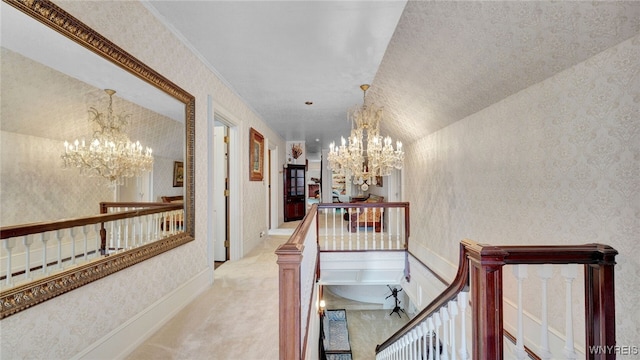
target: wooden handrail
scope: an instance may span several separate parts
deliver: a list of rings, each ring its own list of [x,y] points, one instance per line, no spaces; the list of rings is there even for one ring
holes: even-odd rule
[[[600,244],[545,246],[499,246],[485,245],[469,240],[463,240],[460,244],[460,251],[458,271],[454,280],[449,287],[413,319],[383,343],[375,348],[378,353],[391,345],[412,330],[466,288],[471,287],[473,346],[473,359],[503,359],[503,332],[502,267],[506,265],[527,264],[581,264],[585,266],[585,307],[586,349],[598,346],[608,349],[615,348],[615,307],[614,274],[615,256],[619,253],[610,246]],[[615,359],[614,351],[604,355],[606,359]],[[587,358],[591,359],[595,358],[595,354],[587,354]]]
[[[376,347],[376,353],[380,352],[395,342],[445,305],[456,297],[460,292],[468,289],[469,281],[469,272],[468,261],[466,261],[466,251],[463,244],[461,242],[460,249],[459,266],[454,281],[421,312],[407,323],[389,338],[384,342]]]
[[[304,242],[317,213],[318,205],[314,203],[310,210],[303,219],[287,242],[279,247],[275,252],[278,257],[279,273],[279,349],[280,359],[286,360],[301,359],[306,349],[306,334],[304,344],[301,340],[301,331],[307,329],[301,329],[302,324],[301,315],[301,302],[306,299],[300,299],[301,287],[301,274],[300,267],[305,246]],[[318,268],[316,263],[315,267],[314,276],[317,276]]]
[[[100,223],[123,219],[127,218],[131,218],[174,210],[179,210],[183,208],[183,204],[169,204],[157,203],[163,205],[151,205],[147,208],[143,209],[139,209],[116,213],[95,215],[79,218],[67,219],[27,224],[13,225],[0,228],[0,239],[5,239],[50,231]],[[148,203],[136,203],[139,205]]]

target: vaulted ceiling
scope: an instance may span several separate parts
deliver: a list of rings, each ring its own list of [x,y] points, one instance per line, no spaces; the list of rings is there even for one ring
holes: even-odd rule
[[[547,78],[639,33],[640,29],[640,2],[532,1],[464,1],[460,2],[400,1],[154,1],[145,3],[148,8],[179,35],[216,72],[275,130],[287,140],[305,140],[308,152],[315,153],[348,132],[347,109],[363,102],[359,84],[372,83],[366,99],[386,108],[382,131],[408,143],[440,129]]]

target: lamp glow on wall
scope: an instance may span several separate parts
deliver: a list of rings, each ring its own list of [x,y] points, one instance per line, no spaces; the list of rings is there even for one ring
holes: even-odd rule
[[[344,175],[346,179],[352,178],[353,183],[360,186],[363,191],[367,190],[369,186],[377,184],[376,176],[389,176],[393,170],[403,168],[404,154],[401,141],[397,141],[395,150],[392,145],[392,139],[388,136],[384,138],[379,134],[379,125],[382,120],[383,111],[380,107],[366,104],[366,92],[371,85],[364,84],[360,86],[364,93],[362,106],[357,106],[349,111],[348,117],[352,124],[351,134],[348,139],[342,137],[340,146],[336,146],[333,141],[330,145],[330,150],[328,155],[329,167],[335,173]]]
[[[91,140],[88,144],[83,140],[76,139],[73,143],[64,142],[65,151],[62,157],[65,168],[78,168],[81,174],[87,176],[106,178],[110,185],[122,185],[125,178],[139,176],[151,170],[153,166],[152,148],[143,148],[139,141],[131,142],[126,132],[126,128],[130,115],[113,115],[113,96],[116,91],[109,89],[104,90],[109,96],[109,102],[107,113],[102,113],[93,107],[89,108],[90,121],[95,123],[96,127]]]

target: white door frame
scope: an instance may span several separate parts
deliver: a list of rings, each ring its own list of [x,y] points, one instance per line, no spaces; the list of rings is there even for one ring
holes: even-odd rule
[[[278,208],[279,200],[279,172],[278,165],[279,161],[278,154],[278,147],[275,143],[267,141],[267,149],[271,150],[270,153],[270,162],[271,188],[266,192],[267,220],[266,219],[267,228],[273,230],[279,228],[279,206]],[[269,225],[269,211],[271,214],[271,222]],[[269,204],[269,191],[271,196],[271,204]]]
[[[213,130],[216,119],[228,126],[229,136],[228,152],[229,174],[228,172],[229,182],[229,239],[230,243],[229,250],[229,260],[238,260],[242,258],[243,251],[241,217],[241,212],[240,205],[242,201],[240,165],[242,157],[240,131],[240,121],[228,111],[214,101],[212,96],[208,95],[208,133],[210,132],[209,140],[207,145],[209,153],[208,158],[208,179],[209,189],[213,188]],[[212,191],[209,191],[207,204],[210,206],[207,216],[208,256],[210,266],[213,266],[214,214],[214,195]]]

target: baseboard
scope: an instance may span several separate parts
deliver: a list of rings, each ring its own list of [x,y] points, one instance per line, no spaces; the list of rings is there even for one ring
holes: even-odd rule
[[[74,360],[87,359],[123,359],[132,352],[181,310],[210,286],[210,274],[213,269],[206,269],[178,288],[156,302],[126,322],[73,357]]]

